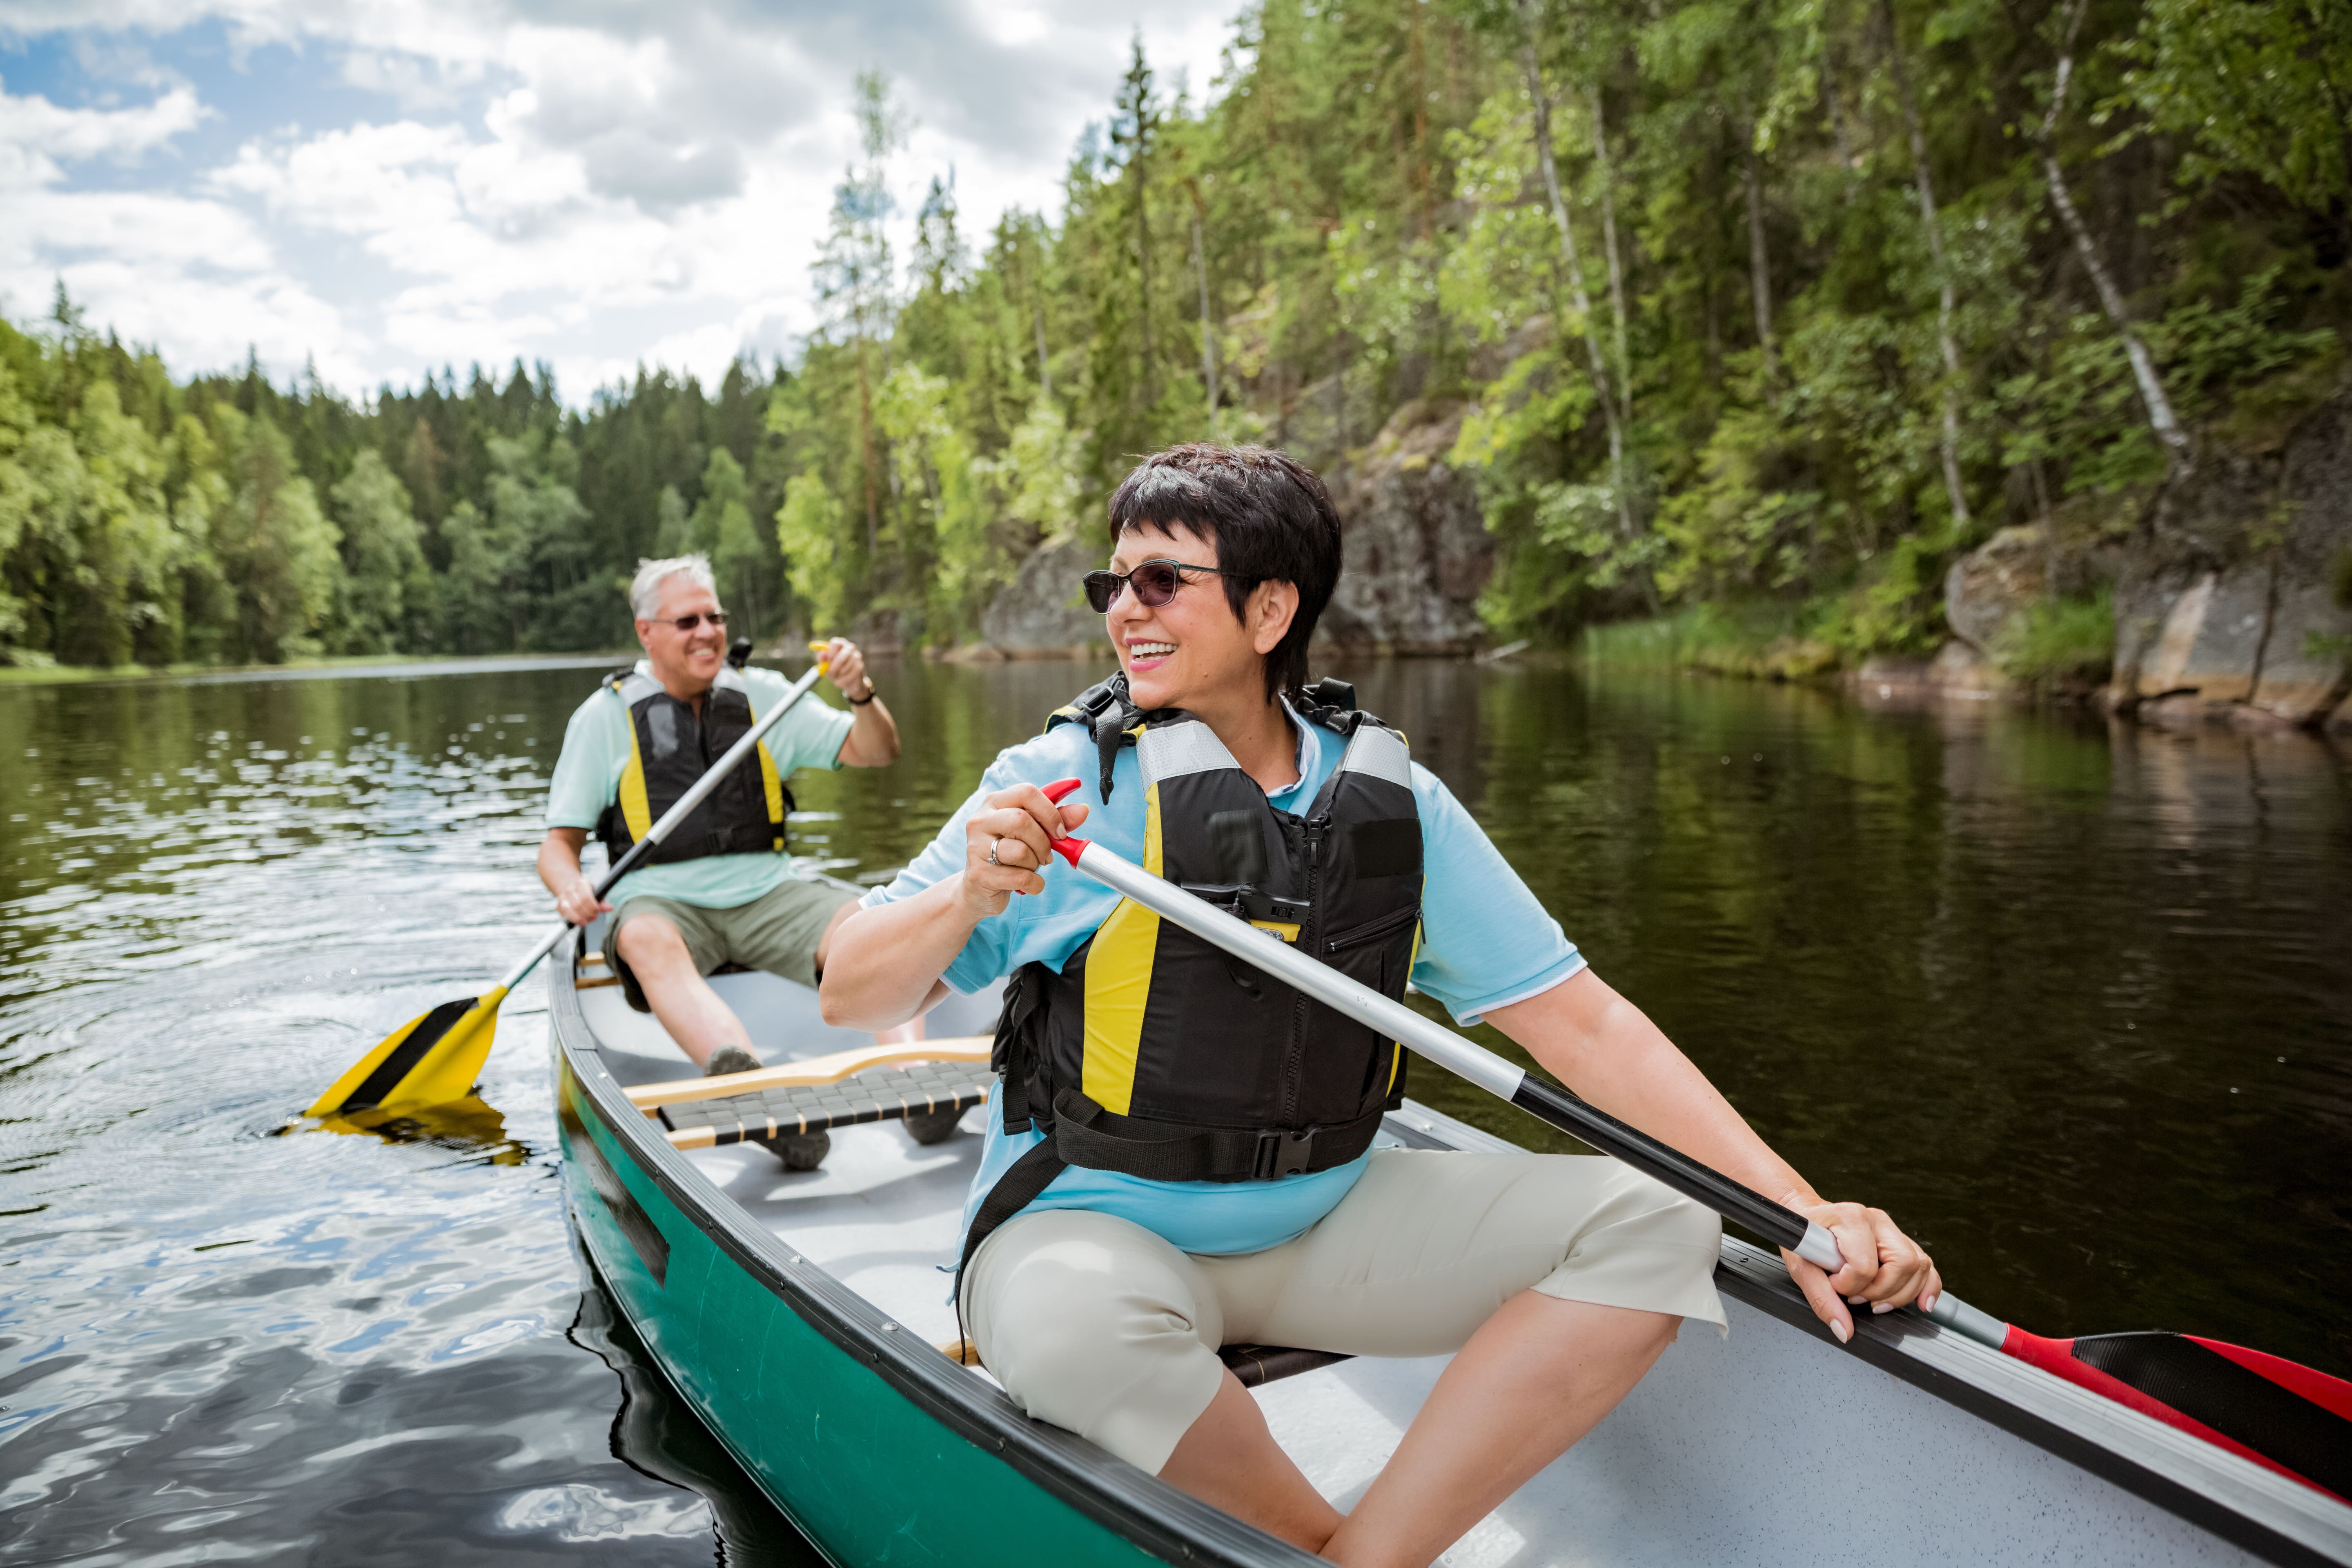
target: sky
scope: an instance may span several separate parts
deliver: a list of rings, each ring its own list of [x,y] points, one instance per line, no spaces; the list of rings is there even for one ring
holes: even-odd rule
[[[857,70],[882,69],[915,129],[891,166],[900,259],[929,180],[952,176],[966,237],[979,242],[1008,205],[1055,214],[1070,153],[1089,121],[1105,120],[1137,28],[1163,85],[1213,92],[1237,0],[862,0],[829,5],[692,0],[0,0],[0,312],[21,324],[47,314],[59,278],[91,325],[160,349],[174,375],[241,367],[250,349],[281,385],[306,367],[353,397],[441,369],[547,361],[570,404],[653,363],[714,380],[737,353],[787,356],[817,322],[809,272],[836,185],[857,148],[851,92]]]

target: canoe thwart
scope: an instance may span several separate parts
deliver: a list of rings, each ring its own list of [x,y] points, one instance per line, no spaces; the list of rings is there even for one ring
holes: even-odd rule
[[[1223,1347],[1217,1353],[1244,1388],[1254,1387],[1351,1359],[1345,1353],[1255,1344],[1234,1344]]]
[[[1254,1387],[1351,1359],[1343,1353],[1253,1344],[1234,1344],[1220,1349],[1219,1357],[1244,1387]],[[977,1345],[969,1338],[940,1342],[935,1348],[957,1364],[977,1369],[982,1365]]]
[[[984,1062],[930,1061],[902,1068],[885,1067],[832,1081],[776,1086],[756,1091],[661,1106],[655,1110],[673,1146],[683,1149],[707,1148],[914,1116],[956,1112],[984,1103],[994,1080]]]
[[[989,1037],[964,1037],[866,1047],[737,1073],[643,1085],[625,1090],[630,1102],[650,1116],[664,1107],[700,1100],[738,1097],[778,1088],[828,1084],[875,1068],[925,1062],[986,1065],[993,1044]]]

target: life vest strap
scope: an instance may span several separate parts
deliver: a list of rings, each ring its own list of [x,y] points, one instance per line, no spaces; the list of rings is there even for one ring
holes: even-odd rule
[[[1154,1180],[1222,1182],[1259,1181],[1334,1168],[1355,1160],[1370,1148],[1386,1111],[1384,1104],[1351,1122],[1295,1130],[1220,1128],[1173,1123],[1113,1114],[1074,1089],[1064,1089],[1055,1096],[1055,1121],[1049,1136],[1066,1163]]]

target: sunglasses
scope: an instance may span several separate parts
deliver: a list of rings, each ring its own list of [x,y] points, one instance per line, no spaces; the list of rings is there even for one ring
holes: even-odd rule
[[[707,620],[715,630],[724,630],[729,618],[724,612],[712,612],[706,615],[689,615],[663,622],[683,634],[690,634]]]
[[[1082,581],[1087,598],[1095,614],[1107,613],[1124,588],[1131,588],[1139,604],[1150,609],[1169,605],[1183,583],[1183,572],[1240,576],[1244,574],[1177,562],[1169,558],[1143,562],[1124,574],[1105,570],[1086,574]]]

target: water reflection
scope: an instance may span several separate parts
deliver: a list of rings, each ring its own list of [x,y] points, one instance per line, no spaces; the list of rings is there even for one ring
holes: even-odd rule
[[[0,720],[21,758],[0,789],[0,1531],[50,1558],[125,1561],[205,1551],[353,1562],[473,1561],[562,1551],[623,1562],[814,1561],[671,1395],[584,1272],[563,1225],[537,992],[507,1005],[479,1100],[375,1139],[270,1136],[384,1031],[448,996],[477,992],[548,919],[530,868],[547,767],[596,666],[470,673],[0,689]],[[1958,1291],[2044,1331],[2186,1327],[2352,1371],[2344,1296],[2352,1142],[2352,978],[2342,957],[2352,859],[2345,755],[2309,739],[2160,734],[1984,705],[1864,709],[1829,692],[1731,683],[1397,662],[1354,670],[1366,704],[1402,726],[1605,974],[1654,1015],[1778,1144],[1825,1187],[1886,1204],[1927,1238]],[[990,759],[1107,666],[884,669],[908,746],[900,766],[800,779],[796,848],[849,877],[877,881],[919,848]],[[1522,1117],[1423,1068],[1412,1092],[1508,1136],[1540,1138]]]

